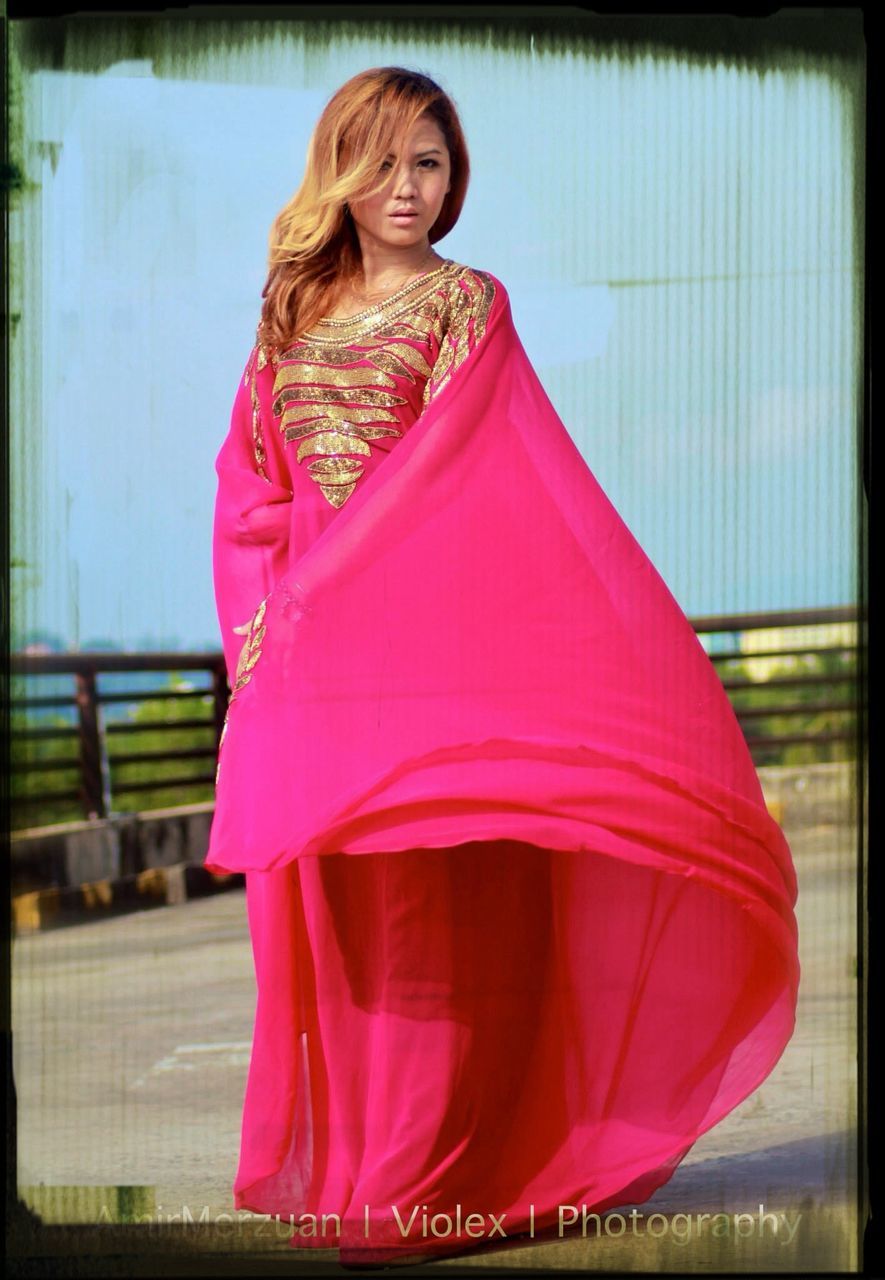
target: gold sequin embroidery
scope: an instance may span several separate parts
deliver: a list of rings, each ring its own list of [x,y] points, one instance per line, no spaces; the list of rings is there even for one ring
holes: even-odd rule
[[[235,678],[234,694],[251,679],[251,673],[261,655],[261,644],[267,631],[263,621],[266,610],[267,596],[259,605],[249,624],[249,631],[238,661]]]
[[[400,431],[396,428],[373,425],[362,425],[349,421],[355,415],[353,410],[348,415],[347,420],[340,422],[336,421],[337,410],[330,409],[323,413],[317,414],[296,426],[286,428],[286,438],[287,442],[311,435],[319,430],[318,422],[329,421],[329,430],[337,434],[362,440],[370,440],[392,435],[401,435]],[[354,451],[361,453],[366,451],[361,447],[357,447]],[[375,416],[370,413],[370,418]]]
[[[310,374],[315,374],[315,379],[324,385],[357,385],[359,379],[365,380],[365,369],[332,368],[328,366],[351,366],[355,356],[350,348],[327,345],[311,345],[306,342],[282,355],[280,359],[297,361],[292,378],[287,380],[286,373],[293,366],[282,365],[276,385],[282,388],[291,384],[298,385],[311,381]],[[418,349],[404,342],[400,343],[367,337],[360,342],[367,356],[371,350],[371,360],[377,371],[389,375],[384,382],[378,375],[375,379],[380,385],[395,386],[395,376],[405,378],[414,384],[416,373],[425,379],[431,372],[430,366]]]
[[[299,404],[311,402],[326,404],[390,407],[405,404],[405,399],[388,391],[365,385],[359,387],[325,386],[316,386],[311,380],[302,385],[286,387],[277,397],[274,402],[274,412],[278,415],[284,412],[284,406],[293,401]],[[374,373],[370,370],[354,370],[354,372],[362,372],[364,385],[371,377],[374,381]]]
[[[494,282],[486,272],[468,269],[461,278],[468,286],[467,291],[457,286],[460,296],[455,299],[449,326],[430,377],[424,386],[423,401],[425,407],[443,390],[453,375],[484,335],[495,294]]]
[[[254,348],[245,373],[245,383],[251,388],[252,430],[253,451],[258,475],[270,484],[270,480],[264,469],[264,465],[267,459],[262,430],[260,402],[257,384],[257,374],[266,366],[268,359],[267,350],[258,342]]]
[[[307,471],[331,505],[339,509],[354,491],[365,465],[357,458],[341,456],[346,453],[372,456],[368,441],[386,437],[402,437],[402,429],[378,424],[399,422],[395,409],[406,403],[405,397],[395,394],[396,376],[405,377],[414,385],[418,376],[427,378],[431,366],[422,351],[406,342],[387,343],[375,336],[363,341],[359,350],[306,343],[285,353],[290,362],[279,366],[275,380],[273,410],[280,419],[280,429],[287,443],[299,441],[295,459],[299,464],[312,455],[320,455],[307,463]],[[408,332],[408,336],[426,343],[425,334]]]
[[[358,341],[362,335],[379,333],[381,325],[387,332],[387,325],[401,315],[412,311],[417,303],[428,297],[439,287],[442,280],[459,274],[463,268],[448,258],[436,269],[417,278],[374,306],[348,318],[327,318],[318,322],[318,328],[305,335],[307,341],[343,343]]]
[[[252,672],[261,655],[261,646],[267,629],[263,622],[269,597],[265,597],[259,605],[248,625],[248,633],[239,656],[234,681],[234,686],[229,698],[218,746],[219,755],[215,778],[217,785],[220,768],[220,752],[227,730],[231,706],[239,690],[245,686],[251,678]]]
[[[302,394],[303,388],[312,384],[337,387],[347,390],[366,385],[366,371],[362,368],[345,367],[331,368],[301,356],[297,364],[283,367],[274,386],[282,388],[274,403],[274,414],[280,414],[279,405],[288,399],[293,399]],[[397,385],[394,377],[379,370],[373,379],[377,384],[393,388]],[[331,353],[321,353],[318,358],[322,360],[324,354],[328,357]],[[352,354],[347,352],[347,358],[352,361]]]
[[[286,443],[299,442],[295,457],[299,464],[317,454],[305,467],[329,503],[339,509],[354,491],[365,467],[360,457],[372,456],[368,442],[383,436],[402,437],[402,429],[380,423],[399,423],[396,409],[407,401],[396,393],[397,378],[424,382],[424,405],[428,402],[427,384],[433,380],[435,391],[441,388],[482,335],[495,290],[489,277],[448,260],[436,270],[426,274],[374,307],[352,318],[323,320],[276,361],[273,408]],[[471,288],[468,295],[458,282],[463,278]],[[440,353],[432,364],[434,341]]]

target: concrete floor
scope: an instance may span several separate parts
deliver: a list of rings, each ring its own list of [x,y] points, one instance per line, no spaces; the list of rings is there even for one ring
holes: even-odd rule
[[[93,1221],[115,1213],[114,1186],[144,1185],[143,1219],[162,1223],[179,1214],[209,1223],[191,1249],[260,1253],[288,1274],[308,1274],[307,1259],[287,1245],[287,1235],[248,1218],[232,1224],[217,1215],[233,1214],[231,1190],[238,1152],[241,1103],[248,1064],[254,1000],[254,980],[242,889],[214,897],[14,940],[12,990],[20,1195],[50,1222]],[[802,979],[796,1032],[774,1072],[754,1095],[696,1144],[667,1186],[625,1218],[625,1234],[551,1241],[429,1264],[434,1268],[564,1271],[789,1272],[851,1271],[857,1269],[857,978],[858,931],[856,835],[847,821],[786,829],[800,880],[799,915]],[[725,1212],[732,1220],[728,1236],[714,1238],[697,1214]],[[332,1251],[309,1259],[330,1274],[345,1274]],[[58,1189],[63,1186],[83,1187],[78,1206]],[[753,1214],[755,1227],[733,1224],[735,1214]],[[655,1220],[656,1239],[643,1226],[653,1212],[666,1216]],[[778,1222],[758,1225],[760,1204]],[[610,1231],[620,1231],[620,1222],[609,1215]]]

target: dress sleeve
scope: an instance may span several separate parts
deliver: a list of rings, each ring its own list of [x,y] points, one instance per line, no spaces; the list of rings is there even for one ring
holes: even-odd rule
[[[485,333],[490,313],[496,297],[504,297],[504,287],[487,272],[469,269],[463,272],[455,282],[449,303],[446,328],[441,340],[439,351],[423,393],[424,408],[446,387],[460,366],[482,339]]]
[[[291,479],[280,440],[270,430],[274,370],[263,348],[257,343],[251,352],[234,401],[229,431],[215,462],[218,480],[213,531],[213,568],[216,604],[227,671],[232,689],[235,685],[239,658],[251,625],[277,580],[287,569],[292,492]]]

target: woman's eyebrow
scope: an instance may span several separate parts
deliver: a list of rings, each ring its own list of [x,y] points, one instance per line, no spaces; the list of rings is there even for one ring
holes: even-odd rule
[[[421,151],[413,153],[416,157],[421,157],[433,154],[441,154],[441,150],[435,146]],[[395,159],[394,153],[388,152],[385,158],[388,159]]]

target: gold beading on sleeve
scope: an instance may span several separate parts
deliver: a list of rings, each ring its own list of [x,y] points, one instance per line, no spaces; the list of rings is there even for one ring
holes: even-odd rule
[[[451,285],[448,327],[440,345],[439,354],[424,388],[423,401],[425,407],[447,386],[452,376],[484,336],[495,293],[494,281],[483,271],[468,269]]]
[[[257,375],[268,362],[267,350],[257,341],[247,366],[245,380],[251,389],[252,423],[252,440],[257,472],[260,477],[271,484],[264,468],[267,459],[262,430],[260,401],[257,383]]]
[[[263,623],[268,597],[264,598],[259,605],[250,622],[249,631],[238,661],[234,690],[234,694],[251,679],[251,673],[261,655],[261,645],[266,632],[266,627]]]
[[[269,596],[260,602],[248,625],[248,632],[238,659],[234,680],[234,686],[230,695],[218,744],[219,755],[216,768],[215,781],[217,786],[220,770],[220,752],[227,730],[231,706],[239,690],[250,681],[252,672],[261,655],[261,646],[267,629],[263,622]],[[238,632],[243,629],[235,628]]]

